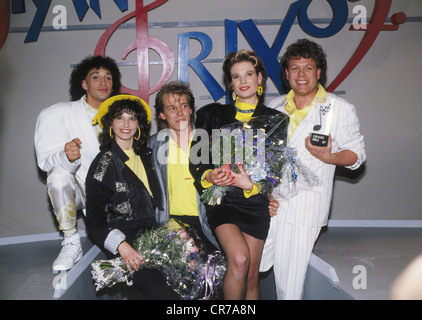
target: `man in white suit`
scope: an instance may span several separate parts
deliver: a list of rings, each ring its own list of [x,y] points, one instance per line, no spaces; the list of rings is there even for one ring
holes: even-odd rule
[[[306,273],[311,253],[322,226],[327,224],[331,201],[334,176],[336,166],[343,166],[353,170],[358,168],[366,159],[364,139],[360,132],[360,127],[354,106],[342,98],[325,91],[326,73],[327,65],[325,53],[319,45],[304,38],[289,46],[281,61],[283,82],[289,93],[273,100],[268,106],[290,115],[288,145],[297,151],[297,159],[319,179],[315,186],[306,186],[300,183],[296,185],[296,194],[287,198],[281,189],[275,190],[273,194],[280,204],[277,214],[272,217],[270,230],[264,248],[260,271],[268,271],[273,265],[278,299],[294,300],[302,298]],[[323,146],[312,145],[310,134],[315,128],[315,116],[319,117],[321,111],[317,110],[315,103],[318,97],[331,99],[332,104],[329,108],[331,124],[327,144]]]
[[[54,272],[69,270],[83,256],[79,233],[77,231],[77,211],[85,208],[85,180],[87,172],[92,161],[99,152],[99,146],[98,135],[101,129],[98,125],[93,125],[92,121],[101,103],[109,97],[119,93],[121,84],[120,82],[121,74],[114,60],[106,57],[97,56],[86,58],[73,69],[70,80],[70,93],[72,102],[61,102],[42,110],[37,119],[34,139],[38,164],[40,168],[47,173],[47,187],[52,206],[60,229],[64,235],[64,239],[60,253],[54,262],[52,268]]]

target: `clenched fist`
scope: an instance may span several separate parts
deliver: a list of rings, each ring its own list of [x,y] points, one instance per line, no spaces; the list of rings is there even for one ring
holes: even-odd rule
[[[82,143],[80,139],[78,138],[76,138],[71,141],[65,144],[65,148],[64,149],[67,157],[70,162],[74,162],[75,161],[81,157],[80,148]]]

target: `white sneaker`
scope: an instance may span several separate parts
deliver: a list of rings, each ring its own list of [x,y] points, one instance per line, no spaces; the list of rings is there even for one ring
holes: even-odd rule
[[[62,243],[62,248],[59,255],[53,263],[52,270],[53,268],[53,272],[66,271],[72,268],[76,262],[77,262],[81,259],[83,255],[82,248],[80,240],[80,236],[77,231],[75,234],[69,237],[65,237],[64,241]]]

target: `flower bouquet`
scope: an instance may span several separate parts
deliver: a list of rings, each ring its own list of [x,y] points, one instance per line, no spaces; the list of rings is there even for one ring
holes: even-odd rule
[[[166,224],[145,232],[134,242],[134,248],[141,253],[144,258],[143,267],[160,270],[165,276],[170,287],[183,299],[210,299],[221,284],[226,268],[226,264],[224,256],[218,251],[208,255],[207,259],[202,258],[200,252],[200,244],[197,246],[191,234],[187,232],[186,227],[172,219]],[[129,286],[133,284],[131,277],[134,271],[129,272],[123,259],[120,257],[114,259],[94,261],[91,265],[92,271],[92,276],[97,291],[107,287],[111,287],[118,283],[125,283]]]
[[[256,117],[245,123],[237,122],[221,128],[217,135],[214,130],[211,147],[212,161],[215,167],[226,167],[237,173],[239,170],[238,165],[241,163],[252,182],[257,185],[263,195],[269,196],[277,185],[283,184],[287,186],[286,191],[290,196],[294,194],[296,181],[299,173],[305,178],[309,185],[315,184],[316,180],[315,176],[298,163],[295,157],[296,153],[294,149],[287,146],[287,136],[289,119],[287,115],[281,113],[276,115]],[[233,186],[221,186],[213,185],[202,192],[201,199],[204,203],[212,206],[220,204],[225,194]]]

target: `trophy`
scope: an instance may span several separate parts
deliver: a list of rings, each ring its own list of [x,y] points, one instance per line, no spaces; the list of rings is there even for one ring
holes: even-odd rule
[[[330,97],[317,97],[315,103],[315,109],[312,129],[310,133],[311,141],[312,145],[327,147],[330,130],[332,118],[332,112],[331,112],[334,102],[334,98]]]

